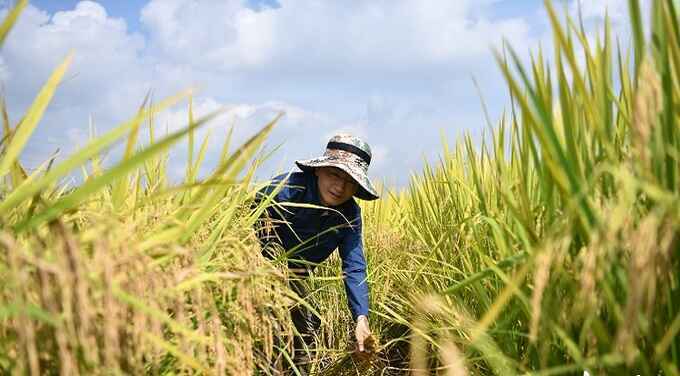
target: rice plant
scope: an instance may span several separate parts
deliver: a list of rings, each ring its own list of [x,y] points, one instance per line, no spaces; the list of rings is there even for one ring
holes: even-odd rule
[[[0,233],[0,371],[16,374],[161,374],[184,371],[220,374],[241,374],[268,368],[271,361],[283,352],[274,348],[273,333],[290,332],[286,307],[290,300],[281,273],[260,259],[250,229],[257,216],[248,205],[255,164],[247,167],[277,119],[273,121],[229,154],[228,133],[218,167],[203,180],[196,176],[206,151],[203,146],[196,157],[192,142],[196,131],[220,112],[216,112],[194,120],[190,109],[186,127],[162,137],[156,135],[153,117],[168,107],[190,97],[190,91],[153,104],[146,100],[130,120],[89,141],[85,146],[61,160],[51,159],[30,173],[21,166],[18,157],[42,117],[72,59],[69,55],[51,76],[19,123],[12,127],[3,104],[4,135],[0,155],[0,219],[2,226]],[[181,185],[170,185],[166,170],[169,147],[188,137],[190,141],[187,176]],[[110,166],[103,165],[101,154],[122,141],[126,143],[122,159]],[[2,41],[26,2],[19,2],[0,29]],[[64,179],[81,169],[83,182],[73,187],[63,183]],[[150,141],[144,146],[136,142],[147,127]]]
[[[592,374],[678,374],[680,314],[678,307],[678,265],[680,210],[678,175],[680,164],[678,59],[680,51],[676,2],[653,1],[651,39],[645,40],[638,1],[629,1],[634,40],[631,50],[616,47],[607,24],[593,44],[581,25],[569,19],[562,23],[548,0],[545,5],[552,25],[555,48],[552,60],[537,50],[527,68],[510,46],[495,55],[513,98],[510,111],[499,123],[492,136],[476,148],[469,137],[445,149],[439,164],[427,167],[413,179],[406,193],[392,204],[398,215],[381,214],[373,218],[385,227],[399,228],[410,246],[406,256],[409,260],[386,272],[408,294],[379,303],[378,313],[391,323],[410,323],[410,369],[417,374],[436,368],[448,374],[574,374],[588,370]],[[394,252],[375,250],[378,257],[394,257]],[[375,275],[374,285],[386,276]],[[576,60],[581,52],[585,61]]]

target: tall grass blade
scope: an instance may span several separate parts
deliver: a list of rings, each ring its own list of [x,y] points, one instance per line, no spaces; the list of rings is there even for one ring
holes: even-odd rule
[[[15,231],[22,232],[35,227],[60,215],[65,211],[74,207],[105,186],[119,179],[147,160],[163,151],[186,135],[189,131],[201,126],[221,113],[221,109],[202,118],[193,125],[180,130],[169,135],[132,156],[128,159],[121,162],[101,175],[88,181],[82,185],[73,192],[63,197],[56,202],[50,205],[44,210],[27,219],[15,226]]]
[[[0,204],[0,216],[6,214],[8,210],[12,209],[48,186],[57,182],[62,177],[67,174],[72,170],[83,164],[116,142],[134,127],[140,119],[144,119],[161,110],[175,103],[188,94],[187,92],[168,98],[157,105],[136,116],[131,120],[115,128],[103,135],[93,140],[85,146],[65,160],[54,167],[43,176],[34,181],[32,180],[26,180],[22,185],[11,192]]]
[[[19,0],[15,5],[8,13],[0,26],[0,48],[4,43],[4,42],[10,31],[16,22],[21,13],[28,3],[28,0]]]
[[[148,93],[138,111],[137,116],[134,120],[128,138],[123,157],[123,160],[129,159],[133,155],[137,140],[140,126],[143,120],[143,116],[142,116],[144,109],[147,105],[147,102],[150,94]],[[126,178],[121,178],[114,183],[112,190],[112,202],[115,210],[119,210],[123,204],[128,188],[130,181]]]
[[[642,22],[641,11],[639,0],[628,0],[628,6],[634,45],[635,65],[635,77],[637,77],[638,70],[642,63],[645,53],[645,45]]]
[[[73,58],[73,53],[70,53],[60,65],[52,74],[26,113],[23,119],[14,132],[9,144],[0,163],[0,177],[5,176],[8,172],[10,167],[17,159],[41,118],[55,91]]]

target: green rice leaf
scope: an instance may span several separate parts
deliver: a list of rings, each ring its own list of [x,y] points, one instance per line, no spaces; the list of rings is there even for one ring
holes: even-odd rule
[[[644,39],[642,21],[640,5],[638,0],[628,0],[628,5],[632,31],[634,44],[635,60],[635,77],[637,77],[638,70],[642,63],[645,53],[645,43]]]
[[[0,46],[4,45],[4,42],[10,31],[16,22],[19,16],[28,3],[28,0],[19,0],[14,7],[9,12],[5,18],[0,26]]]
[[[63,197],[53,204],[34,216],[25,220],[16,226],[15,231],[20,232],[33,228],[60,215],[65,211],[73,208],[96,192],[100,189],[124,176],[145,161],[163,151],[186,135],[191,130],[201,126],[221,113],[221,109],[204,117],[192,125],[171,134],[137,153],[133,156],[126,160],[121,161],[119,164],[105,172],[100,176],[89,180],[69,195]]]
[[[93,140],[85,146],[62,162],[55,166],[43,176],[36,179],[28,179],[8,195],[0,204],[0,215],[6,214],[8,210],[14,208],[33,196],[50,185],[55,183],[72,170],[80,166],[113,144],[126,134],[139,120],[139,118],[146,118],[155,112],[159,111],[177,102],[178,100],[187,95],[188,91],[175,96],[168,98],[150,109],[138,114],[131,120],[123,124],[101,136]]]
[[[9,171],[11,165],[16,161],[24,147],[44,113],[44,112],[73,58],[73,54],[71,52],[60,65],[55,70],[32,104],[21,122],[17,127],[5,151],[5,153],[0,163],[0,177],[5,176]]]

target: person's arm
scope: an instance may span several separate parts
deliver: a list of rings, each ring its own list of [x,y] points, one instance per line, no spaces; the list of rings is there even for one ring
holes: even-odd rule
[[[366,263],[363,251],[362,236],[362,225],[360,212],[358,210],[357,215],[352,224],[352,228],[346,229],[346,233],[339,247],[340,254],[342,261],[343,276],[348,302],[352,316],[356,323],[355,333],[359,350],[364,352],[364,342],[371,334],[368,322],[369,298],[369,292],[366,269]]]
[[[343,276],[349,307],[355,321],[359,315],[368,316],[368,284],[366,278],[366,262],[364,257],[361,230],[361,220],[359,215],[353,224],[352,228],[346,229],[346,233],[339,247],[340,254],[342,261]]]

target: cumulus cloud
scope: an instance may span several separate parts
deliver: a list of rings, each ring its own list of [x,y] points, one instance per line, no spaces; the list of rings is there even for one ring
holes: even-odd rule
[[[631,36],[629,6],[627,0],[612,0],[588,1],[572,0],[569,7],[570,14],[575,18],[580,13],[585,24],[586,30],[590,39],[594,41],[597,36],[597,30],[601,30],[607,18],[610,23],[613,34],[622,42],[626,43],[631,42]],[[651,0],[640,0],[640,5],[642,20],[647,31],[649,33],[651,4]]]
[[[141,35],[127,32],[125,20],[108,17],[105,9],[97,3],[89,1],[81,1],[73,10],[60,12],[50,15],[32,6],[27,7],[12,33],[3,47],[3,56],[7,63],[12,80],[16,80],[22,84],[12,86],[33,91],[41,85],[60,61],[71,51],[75,52],[74,63],[64,85],[64,90],[75,88],[103,94],[120,91],[117,86],[120,82],[139,81],[139,55],[144,46],[144,41]],[[73,91],[60,98],[73,98],[72,103],[80,103],[93,97],[89,96],[79,97]]]
[[[476,59],[487,55],[489,46],[499,44],[503,37],[511,42],[524,43],[528,40],[529,28],[527,22],[517,18],[492,20],[478,11],[492,5],[494,1],[446,0],[421,2],[415,1],[387,1],[339,3],[308,0],[280,1],[280,7],[264,9],[258,12],[249,9],[239,0],[217,0],[197,2],[186,0],[152,0],[142,11],[142,22],[149,27],[156,48],[166,55],[180,61],[189,61],[206,69],[219,69],[227,71],[270,70],[308,74],[315,72],[368,71],[404,71],[427,65],[455,65],[466,59]]]
[[[579,8],[581,14],[585,20],[592,20],[603,21],[607,16],[614,25],[619,25],[628,24],[629,16],[629,5],[627,0],[611,0],[587,1],[573,0],[569,7],[572,14],[577,14]],[[640,0],[641,10],[647,15],[649,15],[649,8],[651,4],[651,0]],[[649,21],[645,17],[644,22]]]
[[[281,0],[278,8],[250,9],[240,0],[151,0],[139,12],[143,34],[129,29],[126,20],[110,16],[102,4],[92,1],[81,1],[72,9],[50,14],[30,4],[1,51],[0,72],[15,120],[25,109],[53,69],[72,49],[76,58],[30,147],[28,158],[36,160],[57,148],[83,141],[91,115],[100,132],[133,115],[147,91],[152,88],[158,98],[193,85],[201,88],[193,103],[196,117],[222,107],[226,112],[202,130],[217,135],[210,143],[220,144],[229,125],[235,123],[235,143],[241,142],[283,110],[286,114],[268,140],[269,147],[283,145],[263,170],[263,177],[278,169],[291,167],[293,160],[321,154],[329,136],[341,130],[351,131],[368,139],[374,150],[373,172],[383,176],[399,175],[398,182],[404,183],[410,170],[420,168],[423,156],[434,157],[439,151],[441,128],[452,139],[466,130],[474,132],[483,126],[480,103],[469,76],[477,76],[490,106],[498,112],[505,100],[503,86],[489,50],[504,38],[517,46],[528,47],[536,40],[530,19],[489,16],[497,0],[426,1],[394,0],[335,2]],[[186,124],[187,110],[183,105],[158,118],[159,129],[173,129]],[[206,158],[214,161],[217,149]]]
[[[70,52],[74,52],[74,59],[43,119],[27,147],[24,157],[30,166],[36,165],[58,148],[66,153],[85,141],[91,115],[97,125],[106,128],[132,115],[150,86],[145,74],[145,64],[140,55],[145,46],[143,37],[137,33],[129,33],[125,20],[110,17],[103,6],[93,1],[81,1],[74,9],[50,14],[31,5],[27,6],[2,48],[3,71],[2,80],[12,120],[16,122],[23,114],[55,68]]]
[[[586,2],[580,1],[576,1],[571,5],[572,11],[576,10],[575,8],[580,7],[583,18],[603,18],[607,13],[612,20],[619,20],[627,15],[628,2],[624,0],[602,0],[597,2],[587,1]]]
[[[2,56],[0,56],[0,82],[4,82],[8,80],[9,76],[8,68],[6,65]]]
[[[271,49],[270,42],[271,31],[267,30],[266,17],[244,6],[241,1],[209,1],[201,2],[177,0],[152,1],[144,7],[141,13],[141,20],[150,30],[157,48],[165,55],[178,62],[186,62],[209,69],[222,69],[267,63],[267,51]]]
[[[202,87],[213,96],[225,98],[234,92],[249,93],[229,100],[282,98],[286,102],[308,110],[296,112],[289,107],[280,129],[271,138],[286,141],[278,155],[285,160],[316,155],[330,135],[341,130],[348,130],[380,143],[374,166],[385,175],[399,174],[403,183],[409,169],[418,169],[424,156],[433,157],[440,151],[440,131],[443,127],[447,136],[456,137],[466,130],[476,131],[483,123],[479,101],[469,76],[477,75],[495,115],[500,112],[505,93],[490,52],[491,46],[499,46],[502,40],[524,47],[533,44],[530,22],[525,19],[488,16],[496,1],[386,1],[341,3],[306,0],[280,1],[280,7],[252,11],[236,0],[195,2],[186,0],[152,1],[142,11],[142,22],[152,35],[148,45],[167,61],[181,62],[181,69],[192,67],[192,72],[178,73],[176,64],[164,66],[162,70],[190,80]],[[387,161],[388,150],[400,150],[401,159]]]

